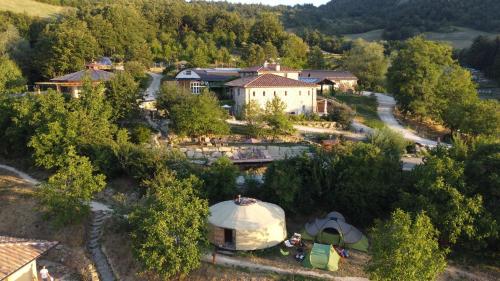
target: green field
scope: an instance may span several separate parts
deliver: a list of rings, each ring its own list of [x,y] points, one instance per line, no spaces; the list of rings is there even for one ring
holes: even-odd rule
[[[54,16],[62,12],[68,8],[57,6],[47,4],[31,0],[0,0],[0,10],[13,12],[18,13],[25,13],[31,16],[44,17],[49,17]]]
[[[365,96],[350,94],[336,94],[335,99],[346,104],[350,107],[355,110],[357,114],[356,119],[357,121],[366,125],[372,128],[381,128],[385,125],[380,119],[378,115],[377,108],[378,104],[376,98],[371,96]]]
[[[374,30],[367,32],[363,33],[351,34],[346,34],[345,37],[349,39],[354,40],[359,38],[363,39],[367,41],[377,41],[382,40],[382,36],[383,30],[381,29],[376,29],[378,30]]]
[[[462,27],[453,27],[453,31],[449,32],[427,32],[423,34],[426,39],[445,42],[449,43],[455,48],[461,49],[469,47],[474,39],[475,38],[480,35],[493,37],[500,34],[496,34]],[[363,33],[355,34],[350,34],[344,35],[348,38],[353,40],[359,38],[369,41],[375,41],[382,40],[382,34],[383,30],[379,29]]]

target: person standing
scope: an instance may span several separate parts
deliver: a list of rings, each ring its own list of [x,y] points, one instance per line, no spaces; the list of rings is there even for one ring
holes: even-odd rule
[[[49,273],[47,268],[45,267],[47,266],[43,266],[41,270],[40,271],[40,276],[42,281],[50,281],[49,278],[52,279]]]

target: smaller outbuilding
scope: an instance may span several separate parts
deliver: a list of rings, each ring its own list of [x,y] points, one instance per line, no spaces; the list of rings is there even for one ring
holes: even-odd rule
[[[57,245],[59,242],[19,238],[6,236],[0,236],[0,280],[11,281],[28,281],[39,280],[37,270],[36,259]]]
[[[235,200],[223,201],[210,207],[209,226],[209,241],[217,247],[229,250],[255,250],[267,248],[274,246],[285,240],[287,234],[286,229],[285,214],[282,208],[274,204],[261,201],[251,198],[239,197]]]

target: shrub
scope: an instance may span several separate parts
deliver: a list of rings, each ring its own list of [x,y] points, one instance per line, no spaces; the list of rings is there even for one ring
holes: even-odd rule
[[[355,112],[349,107],[347,105],[339,104],[340,105],[335,105],[328,113],[327,119],[338,123],[345,129],[349,127],[351,124],[355,116]]]

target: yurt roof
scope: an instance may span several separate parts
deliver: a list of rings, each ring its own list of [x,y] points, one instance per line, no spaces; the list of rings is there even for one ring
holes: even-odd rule
[[[285,215],[282,208],[274,204],[252,199],[250,199],[250,203],[247,201],[243,204],[240,204],[235,200],[224,201],[216,204],[210,207],[210,212],[209,223],[218,227],[239,230],[252,230],[265,228],[268,226],[278,224],[285,221]],[[248,200],[248,198],[242,198],[242,200]]]

